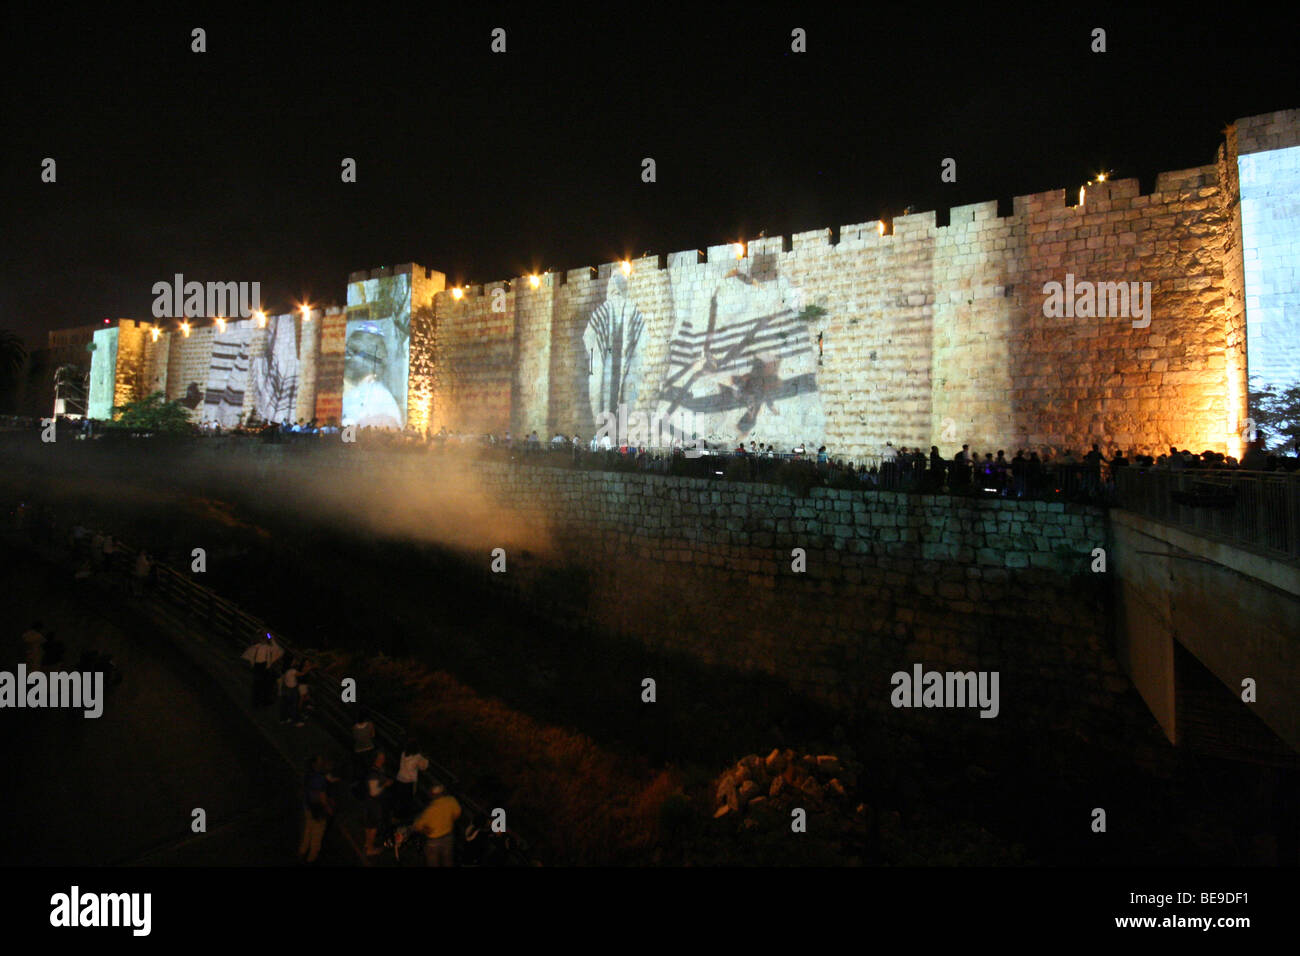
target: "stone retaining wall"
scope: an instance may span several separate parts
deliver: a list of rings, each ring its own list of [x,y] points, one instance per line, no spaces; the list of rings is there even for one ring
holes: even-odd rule
[[[1011,721],[1052,722],[1069,710],[1109,724],[1121,696],[1133,697],[1111,653],[1110,585],[1106,575],[1091,572],[1092,549],[1106,545],[1106,512],[1090,506],[815,489],[806,498],[769,486],[645,475],[624,475],[483,463],[474,466],[476,482],[521,520],[547,528],[566,571],[555,575],[552,561],[508,553],[505,578],[516,592],[551,614],[622,634],[725,668],[773,674],[794,689],[852,713],[889,712],[890,676],[920,663],[928,670],[999,670],[1003,717]],[[795,570],[796,548],[806,555],[805,571]]]

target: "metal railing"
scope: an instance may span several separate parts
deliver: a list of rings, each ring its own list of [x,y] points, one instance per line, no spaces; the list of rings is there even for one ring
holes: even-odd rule
[[[1300,560],[1300,472],[1271,472],[1218,469],[1171,469],[1130,467],[1116,470],[1116,506],[1198,534],[1219,538],[1250,551],[1285,560]]]

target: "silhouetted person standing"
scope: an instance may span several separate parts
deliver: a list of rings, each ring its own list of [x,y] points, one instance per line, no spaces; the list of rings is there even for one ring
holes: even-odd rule
[[[319,855],[326,829],[335,809],[334,803],[329,794],[329,784],[332,778],[328,762],[322,756],[315,756],[310,762],[304,780],[304,830],[298,853],[300,860],[313,864]]]

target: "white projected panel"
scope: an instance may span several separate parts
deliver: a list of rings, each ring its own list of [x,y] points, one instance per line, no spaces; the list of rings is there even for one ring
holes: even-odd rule
[[[1246,307],[1248,367],[1252,392],[1269,386],[1280,392],[1300,383],[1300,146],[1239,156]],[[1279,446],[1279,435],[1269,434],[1269,447]]]

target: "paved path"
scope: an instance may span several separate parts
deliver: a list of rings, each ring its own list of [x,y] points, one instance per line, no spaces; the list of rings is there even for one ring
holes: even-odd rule
[[[70,572],[14,549],[12,539],[0,544],[0,588],[5,594],[0,669],[11,670],[22,657],[19,634],[39,618],[68,645],[63,668],[72,667],[85,647],[112,654],[125,679],[108,694],[101,718],[87,720],[80,711],[0,710],[6,770],[0,777],[0,807],[5,808],[5,826],[0,829],[0,863],[50,865],[294,865],[301,822],[299,769],[311,751],[337,746],[322,728],[281,727],[270,713],[252,713],[247,677],[236,658],[216,670],[203,666],[204,654],[217,656],[214,647],[176,641],[182,634],[146,603],[127,598],[125,584],[104,579],[73,583]],[[319,863],[326,865],[357,865],[356,837],[342,826],[332,827]],[[192,810],[198,806],[207,812],[207,833],[191,832]]]

